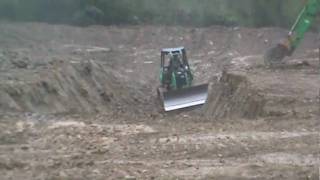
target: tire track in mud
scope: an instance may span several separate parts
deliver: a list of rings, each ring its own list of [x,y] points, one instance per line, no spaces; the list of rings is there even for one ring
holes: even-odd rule
[[[198,134],[184,135],[177,137],[172,137],[164,138],[157,140],[160,142],[164,142],[169,140],[169,142],[180,143],[201,143],[213,140],[224,141],[233,141],[235,142],[243,140],[251,140],[258,141],[271,139],[275,139],[292,138],[311,135],[316,135],[320,136],[318,132],[286,132],[288,131],[280,132],[257,132],[251,131],[253,132],[241,132],[229,133],[207,134]],[[173,141],[176,140],[178,141]]]
[[[146,169],[152,171],[157,168],[155,175],[165,177],[182,177],[188,179],[196,179],[205,178],[211,175],[232,176],[239,176],[248,178],[257,177],[263,177],[263,173],[258,176],[254,171],[256,168],[261,169],[271,166],[288,167],[307,167],[312,168],[320,165],[318,155],[311,150],[316,148],[317,144],[309,145],[316,139],[320,139],[320,133],[313,131],[259,131],[237,132],[209,133],[186,133],[175,135],[168,135],[168,132],[163,132],[158,129],[157,125],[135,124],[124,124],[87,123],[83,121],[78,121],[68,120],[60,121],[52,120],[41,125],[28,122],[16,122],[16,131],[32,131],[40,137],[39,141],[26,141],[30,144],[25,144],[20,146],[9,148],[6,146],[0,147],[0,159],[4,160],[9,159],[14,157],[19,162],[23,163],[32,162],[32,167],[44,167],[49,168],[57,163],[67,169],[72,169],[75,163],[86,167],[85,162],[90,162],[90,166],[100,169],[104,167],[116,167],[122,169],[132,168],[135,169]],[[265,149],[264,148],[275,142],[285,144],[290,141],[290,146],[283,146],[280,151],[277,147]],[[310,145],[309,150],[302,152],[293,152],[292,145],[304,147]],[[89,145],[90,147],[84,156],[81,150]],[[64,146],[54,147],[49,144],[54,142]],[[21,149],[25,146],[31,149],[25,150],[19,150],[11,151],[10,149]],[[235,149],[236,154],[229,153]],[[32,160],[37,156],[38,161]],[[193,155],[189,158],[190,153]],[[37,129],[40,125],[41,129]],[[197,156],[199,152],[201,156]],[[47,161],[50,161],[49,166]]]
[[[207,154],[205,159],[197,159],[196,157],[191,159],[185,157],[181,159],[174,158],[175,150],[165,151],[169,154],[163,155],[167,157],[173,156],[171,160],[152,159],[147,161],[138,159],[133,160],[115,159],[96,162],[99,164],[116,164],[122,166],[138,165],[144,167],[157,167],[160,169],[159,173],[164,176],[185,177],[189,178],[194,177],[205,177],[214,174],[228,175],[235,173],[235,175],[241,171],[245,171],[249,166],[258,166],[262,168],[267,165],[307,167],[314,167],[320,165],[318,155],[310,153],[294,153],[290,152],[290,148],[285,148],[284,150],[277,152],[277,149],[265,151],[263,147],[267,143],[271,143],[274,141],[285,142],[289,140],[294,141],[298,144],[303,144],[304,142],[297,139],[310,137],[315,138],[320,137],[318,132],[308,132],[297,131],[293,132],[246,132],[207,134],[193,134],[177,136],[173,136],[158,138],[151,140],[151,144],[158,144],[159,149],[164,151],[167,148],[171,149],[173,146],[183,146],[185,151],[192,150],[193,145],[199,145],[198,151],[202,151],[201,148],[208,150],[221,146],[225,149],[236,147],[241,148],[245,148],[253,144],[258,147],[262,145],[262,149],[256,149],[251,155],[235,156],[226,156],[222,151],[219,155],[211,154]],[[182,151],[180,148],[173,148],[177,151]],[[249,175],[244,177],[252,177]]]
[[[238,166],[242,164],[261,164],[265,163],[276,164],[288,165],[303,166],[319,166],[320,164],[319,159],[314,155],[306,155],[291,153],[268,153],[270,154],[257,155],[251,156],[253,157],[233,158],[213,159],[212,160],[194,159],[169,160],[150,160],[146,161],[140,160],[121,160],[117,159],[100,161],[96,161],[97,164],[106,164],[110,163],[114,164],[123,165],[138,164],[148,166],[167,165],[171,164],[175,166],[181,166],[192,167],[196,166],[207,167],[221,167]]]
[[[276,166],[285,167],[304,167],[315,168],[319,166],[319,161],[315,155],[307,155],[284,153],[269,153],[271,154],[256,155],[251,157],[233,158],[221,158],[209,160],[199,159],[163,160],[165,161],[157,160],[159,161],[153,160],[146,161],[138,160],[111,160],[99,161],[95,163],[102,165],[110,164],[120,166],[129,166],[138,165],[141,167],[157,167],[159,176],[170,177],[180,177],[194,179],[200,179],[212,175],[232,176],[239,177],[252,178],[254,175],[251,171],[255,169],[263,169],[271,166],[278,167]],[[262,173],[259,176],[255,175],[257,179],[257,177],[265,177]],[[242,173],[247,172],[249,173]]]
[[[301,146],[306,147],[312,142],[313,142],[320,138],[319,133],[317,132],[234,132],[236,133],[200,134],[178,135],[166,137],[156,138],[150,141],[154,144],[157,144],[158,147],[163,150],[170,149],[175,150],[173,149],[194,150],[200,152],[207,150],[214,150],[220,152],[218,153],[224,152],[223,149],[227,150],[231,155],[238,150],[238,152],[247,152],[252,150],[259,151],[274,150],[272,151],[290,149],[290,147],[295,148],[295,146],[286,142],[295,142]],[[300,139],[308,139],[306,138],[314,139],[309,143],[304,142]],[[277,146],[279,144],[288,144],[286,147]],[[272,147],[274,148],[269,148],[269,146]]]

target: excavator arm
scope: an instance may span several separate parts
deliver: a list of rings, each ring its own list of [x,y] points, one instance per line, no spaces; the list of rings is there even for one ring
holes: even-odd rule
[[[272,48],[268,49],[264,56],[265,63],[269,65],[280,63],[287,56],[291,56],[292,54],[299,45],[300,43],[303,39],[305,34],[310,28],[313,23],[314,20],[320,10],[320,0],[307,0],[305,5],[301,11],[293,26],[288,34],[287,38],[283,40]]]

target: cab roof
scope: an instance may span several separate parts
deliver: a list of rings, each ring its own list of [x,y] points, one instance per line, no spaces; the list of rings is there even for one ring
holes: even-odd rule
[[[176,48],[166,48],[162,49],[161,53],[162,52],[165,53],[178,53],[184,50],[184,47],[178,47]]]

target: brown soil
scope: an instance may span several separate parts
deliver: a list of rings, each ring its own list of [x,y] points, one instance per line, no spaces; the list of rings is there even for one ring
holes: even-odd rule
[[[143,26],[110,27],[98,26],[83,28],[35,23],[0,23],[0,169],[1,179],[165,179],[319,179],[319,126],[319,83],[319,64],[316,35],[310,32],[301,46],[294,55],[286,60],[284,65],[271,69],[264,66],[262,56],[265,50],[286,34],[285,30],[273,28],[257,29],[220,27],[198,28]],[[186,46],[197,84],[210,83],[210,94],[205,106],[164,113],[159,106],[156,95],[160,48]]]

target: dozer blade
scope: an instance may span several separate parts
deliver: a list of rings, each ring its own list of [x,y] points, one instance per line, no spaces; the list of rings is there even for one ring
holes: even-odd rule
[[[165,111],[170,111],[189,107],[199,105],[205,104],[206,101],[208,96],[208,84],[204,84],[202,85],[196,86],[168,92],[164,92],[163,96],[163,100],[164,106]]]

